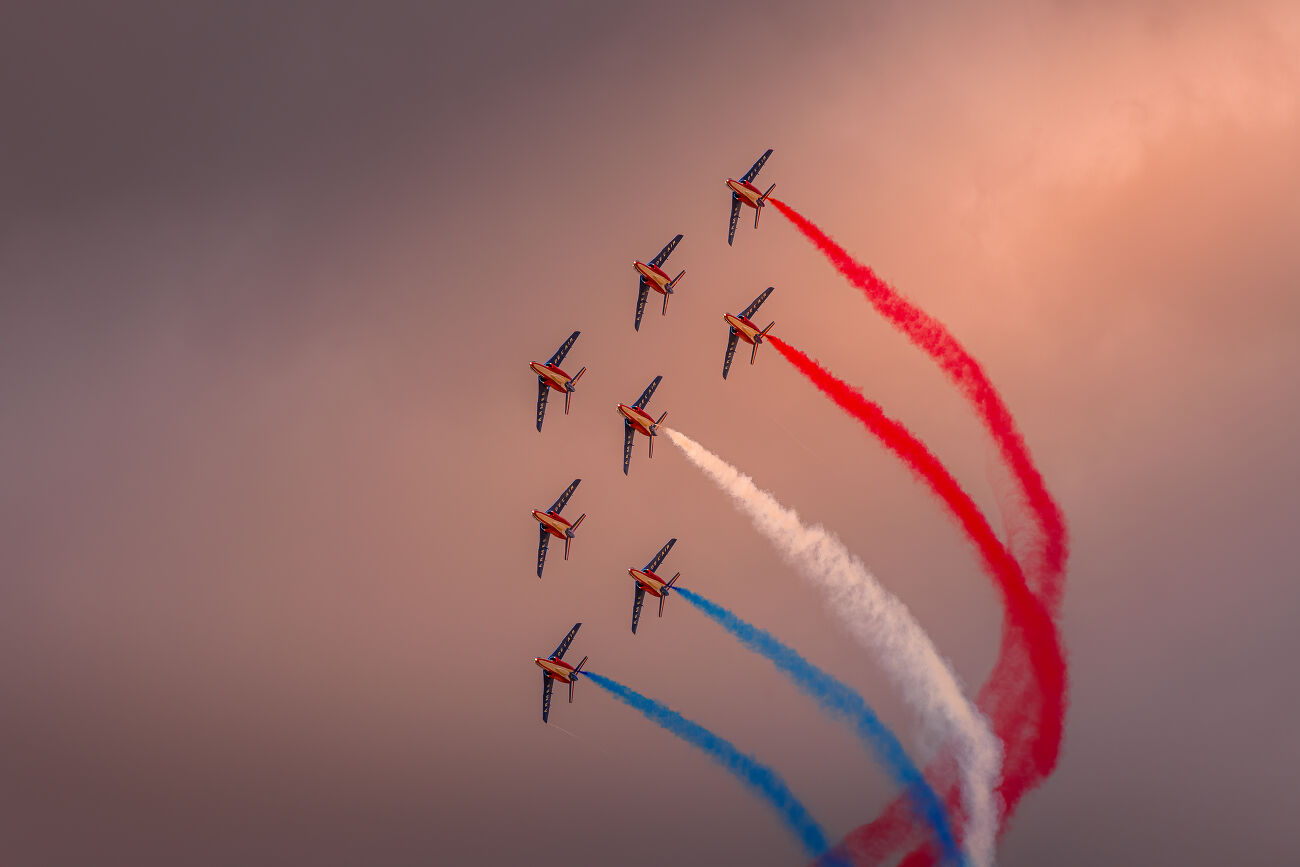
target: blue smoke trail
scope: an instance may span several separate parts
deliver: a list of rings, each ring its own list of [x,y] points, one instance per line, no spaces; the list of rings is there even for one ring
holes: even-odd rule
[[[818,702],[825,710],[850,722],[859,738],[889,771],[908,794],[916,814],[932,826],[946,863],[965,865],[965,859],[955,840],[947,813],[942,803],[921,772],[908,756],[895,735],[883,724],[861,696],[850,687],[806,660],[798,652],[782,643],[770,633],[743,620],[725,608],[680,585],[674,591],[741,641],[745,646],[769,659],[803,691]]]
[[[777,773],[751,756],[743,753],[723,738],[666,706],[598,673],[586,670],[582,675],[643,714],[649,719],[683,740],[699,748],[773,806],[793,833],[797,836],[807,853],[814,857],[820,856],[827,850],[827,841],[821,828]]]

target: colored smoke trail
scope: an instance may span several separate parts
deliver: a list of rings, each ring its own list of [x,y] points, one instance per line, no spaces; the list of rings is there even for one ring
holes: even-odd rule
[[[675,592],[742,642],[747,648],[764,656],[825,710],[849,722],[859,739],[904,789],[918,817],[923,818],[933,829],[945,862],[964,865],[965,861],[959,850],[944,806],[896,737],[881,721],[859,693],[833,676],[814,665],[770,633],[745,621],[724,607],[684,587],[677,586]]]
[[[663,704],[647,697],[612,679],[588,670],[582,673],[587,678],[677,737],[698,748],[731,773],[747,787],[767,801],[779,814],[789,830],[797,837],[809,855],[819,857],[828,849],[824,832],[778,774],[755,758],[742,752],[728,741]]]
[[[830,606],[864,647],[873,653],[926,725],[938,725],[955,746],[955,756],[962,778],[963,808],[969,825],[964,844],[973,865],[991,865],[998,818],[993,792],[1000,772],[1001,749],[986,720],[964,696],[952,671],[902,602],[884,590],[859,559],[853,556],[836,537],[820,526],[805,527],[795,512],[780,505],[771,495],[759,489],[750,478],[677,430],[664,428],[669,438],[689,459],[727,493],[755,525],[802,574],[828,591]]]
[[[784,202],[769,197],[768,201],[820,250],[841,274],[864,293],[870,303],[920,348],[933,358],[973,405],[998,446],[1006,463],[1019,483],[1041,531],[1041,568],[1028,570],[1039,582],[1038,593],[1053,616],[1058,613],[1063,590],[1063,572],[1068,553],[1067,533],[1062,512],[1050,494],[1007,407],[977,362],[940,322],[905,299],[870,268],[856,261],[823,231]]]
[[[1066,699],[1065,665],[1055,625],[1039,600],[1030,592],[1019,564],[998,538],[981,511],[941,462],[905,426],[887,416],[882,409],[799,350],[770,334],[767,341],[790,363],[890,449],[945,503],[977,550],[1003,596],[1007,615],[1002,654],[980,699],[980,706],[989,713],[1005,750],[1002,785],[998,788],[1004,804],[1004,817],[1009,817],[1025,793],[1053,771],[1059,756]],[[905,819],[896,808],[893,821]]]

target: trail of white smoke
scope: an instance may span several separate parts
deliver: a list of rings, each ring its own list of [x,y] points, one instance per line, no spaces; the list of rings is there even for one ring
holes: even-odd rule
[[[1001,748],[986,719],[964,695],[953,672],[905,605],[881,586],[858,557],[853,556],[836,537],[820,525],[805,527],[795,511],[783,507],[774,497],[758,488],[752,479],[679,431],[664,429],[671,441],[699,468],[729,495],[760,531],[803,576],[827,590],[829,607],[840,617],[857,640],[873,654],[926,726],[935,726],[951,741],[962,782],[962,805],[967,821],[963,844],[970,862],[977,867],[992,865],[998,817],[995,789],[1001,770]]]

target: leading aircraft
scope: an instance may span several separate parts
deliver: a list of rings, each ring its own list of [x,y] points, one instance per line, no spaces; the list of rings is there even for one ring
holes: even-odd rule
[[[545,363],[530,361],[530,367],[538,377],[538,389],[536,426],[539,433],[542,429],[549,391],[553,389],[565,393],[565,414],[569,414],[570,396],[576,389],[576,383],[588,368],[582,367],[572,378],[558,367],[580,335],[580,331],[574,331]]]
[[[725,381],[738,343],[741,339],[752,345],[751,358],[751,366],[755,361],[757,348],[774,325],[774,321],[760,330],[750,319],[773,291],[774,287],[768,287],[738,316],[728,313],[724,315],[724,320],[730,327],[722,374]]]
[[[624,418],[625,427],[623,469],[626,476],[628,472],[634,436],[637,431],[649,437],[649,456],[653,458],[653,444],[659,426],[667,415],[666,411],[656,420],[643,410],[663,377],[657,375],[633,405],[618,404],[617,410]]]
[[[548,720],[554,679],[569,685],[569,703],[573,703],[574,683],[588,659],[585,655],[576,667],[561,661],[582,624],[581,621],[575,625],[548,658],[535,658],[535,664],[543,670],[542,718],[545,724]]]
[[[581,481],[576,478],[547,511],[532,509],[532,515],[539,523],[539,542],[537,564],[537,576],[541,579],[550,536],[564,539],[565,548],[564,557],[567,562],[570,545],[578,527],[585,518],[585,512],[572,524],[559,515]]]
[[[752,183],[773,151],[769,147],[740,180],[730,179],[726,180],[726,185],[732,192],[728,243],[732,246],[742,203],[756,211],[754,225],[758,229],[761,210],[765,205],[767,198],[776,184],[771,185],[766,192],[760,193],[758,188]]]
[[[634,269],[640,275],[634,329],[638,331],[648,296],[648,292],[650,288],[664,295],[662,315],[666,315],[666,310],[669,298],[677,284],[686,272],[684,268],[675,278],[669,278],[661,267],[682,239],[683,234],[678,234],[648,263],[644,263],[639,260],[634,261]]]
[[[629,568],[628,573],[636,582],[632,620],[632,633],[636,633],[644,597],[647,591],[659,598],[659,617],[662,617],[665,600],[669,594],[669,590],[680,576],[680,571],[666,582],[655,573],[677,540],[672,537],[650,561],[644,569]]]

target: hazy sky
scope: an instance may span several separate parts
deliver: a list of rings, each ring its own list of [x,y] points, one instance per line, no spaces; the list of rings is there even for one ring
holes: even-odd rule
[[[921,760],[932,750],[886,679],[805,584],[666,440],[623,475],[616,406],[664,374],[651,407],[841,538],[908,604],[973,694],[994,663],[1001,604],[956,525],[900,465],[767,348],[720,380],[726,313],[776,285],[763,311],[782,338],[820,358],[924,438],[998,525],[1014,491],[977,419],[930,361],[889,328],[773,210],[726,247],[727,179],[774,147],[762,179],[952,329],[1000,387],[1068,521],[1073,540],[1063,621],[1072,690],[1059,771],[1025,799],[999,851],[1005,865],[1286,863],[1299,843],[1295,673],[1300,602],[1292,540],[1300,510],[1300,16],[1292,4],[820,4],[365,4],[10,4],[0,15],[0,849],[16,864],[802,863],[799,848],[764,806],[700,755],[587,683],[542,726],[535,666],[576,620],[591,667],[670,704],[770,762],[837,839],[897,794],[867,754],[776,673],[679,600],[630,635],[631,567],[677,536],[669,564],[685,583],[770,630],[861,691]],[[567,564],[553,547],[543,582],[534,577],[535,508],[545,508],[575,476],[585,479],[568,509],[589,513]],[[567,418],[555,399],[539,436],[531,372],[574,328],[584,331],[565,366],[589,366]],[[649,258],[677,231],[686,235],[669,264],[689,269],[665,319],[654,300],[634,333],[635,258]]]

